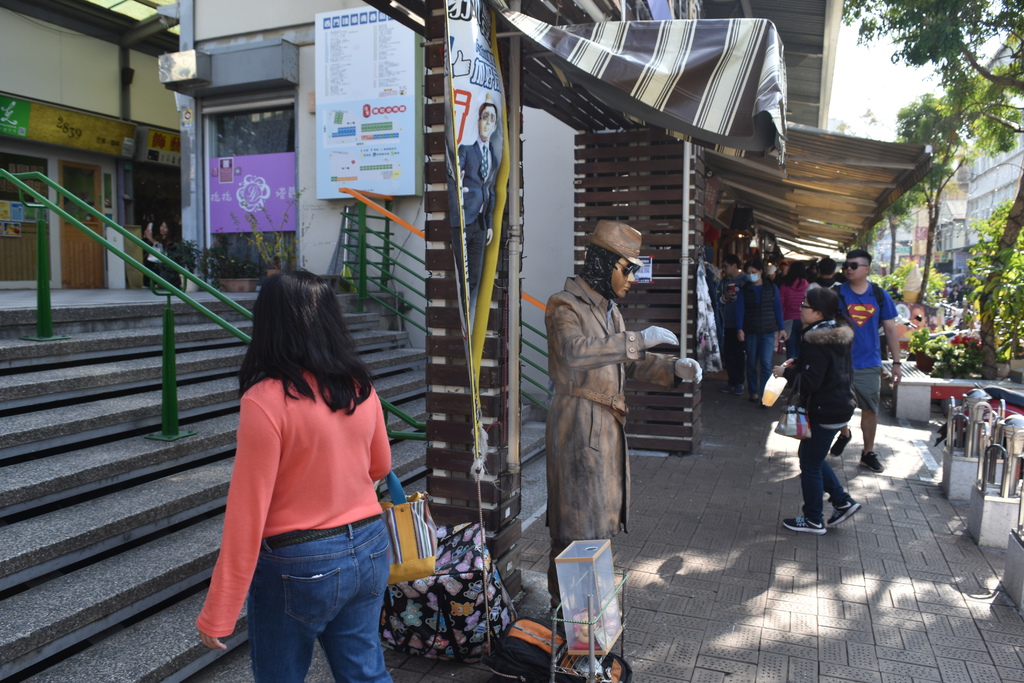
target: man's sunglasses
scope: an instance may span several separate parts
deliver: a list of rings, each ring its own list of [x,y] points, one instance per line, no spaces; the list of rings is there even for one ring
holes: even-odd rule
[[[855,262],[845,262],[843,266],[843,270],[856,270],[861,267],[867,267],[867,264],[862,264]]]
[[[625,264],[621,263],[617,263],[622,273],[627,277],[631,274],[635,274],[641,269],[640,265],[629,263]]]

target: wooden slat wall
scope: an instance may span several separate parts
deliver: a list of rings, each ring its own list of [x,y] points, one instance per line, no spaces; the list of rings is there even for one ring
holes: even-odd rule
[[[693,161],[689,192],[684,191],[684,143],[656,130],[644,130],[581,133],[576,136],[575,168],[576,264],[577,273],[593,228],[599,219],[615,219],[628,223],[644,234],[641,254],[652,256],[654,283],[635,285],[620,306],[628,330],[640,330],[654,324],[680,333],[681,268],[683,200],[690,201],[690,258],[701,243],[702,227],[703,163],[699,148]],[[633,381],[627,383],[629,413],[627,432],[631,448],[662,450],[677,453],[693,452],[700,435],[700,389],[689,381],[674,391]],[[687,335],[692,350],[696,320],[694,288],[696,265],[691,261]]]
[[[432,275],[427,284],[427,323],[429,330],[427,341],[427,465],[432,471],[428,481],[432,515],[440,525],[478,521],[477,488],[469,473],[472,462],[471,399],[463,390],[469,386],[464,344],[459,320],[446,186],[444,119],[443,21],[444,3],[439,0],[429,0],[431,15],[426,28],[425,126],[426,180],[427,241],[426,266]],[[487,473],[482,488],[484,523],[488,533],[488,545],[511,596],[517,594],[523,585],[518,561],[521,555],[520,484],[518,475],[507,471],[508,357],[518,357],[518,350],[507,349],[507,300],[508,256],[503,252],[498,268],[481,373],[481,398],[484,425],[488,432],[489,448],[485,462]]]

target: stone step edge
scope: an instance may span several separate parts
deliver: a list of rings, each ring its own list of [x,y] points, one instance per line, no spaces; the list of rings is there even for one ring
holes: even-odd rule
[[[187,590],[210,577],[219,547],[224,518],[220,515],[77,571],[60,577],[0,602],[0,680],[112,627],[126,619]],[[76,595],[76,600],[66,600],[68,595]],[[110,576],[118,576],[118,581],[109,581]],[[168,557],[176,558],[169,564]]]
[[[5,526],[0,528],[0,591],[43,576],[163,529],[217,509],[225,504],[233,459],[226,459],[152,481]]]
[[[238,415],[229,415],[189,424],[187,429],[198,432],[195,436],[175,441],[152,440],[134,436],[100,445],[7,466],[3,469],[4,477],[0,478],[0,517],[22,512],[94,490],[126,482],[234,449]],[[50,475],[55,471],[59,474],[55,477]]]
[[[195,623],[206,596],[206,590],[187,598],[91,646],[85,650],[28,679],[26,683],[80,683],[84,681],[110,681],[119,680],[176,682],[185,680],[237,647],[247,643],[247,618],[244,605],[233,635],[219,639],[228,647],[227,651],[210,650],[200,643]]]

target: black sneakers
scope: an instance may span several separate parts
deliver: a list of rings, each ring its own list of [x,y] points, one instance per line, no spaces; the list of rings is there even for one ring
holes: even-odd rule
[[[824,524],[820,522],[813,522],[802,516],[796,518],[784,519],[783,524],[786,528],[798,532],[804,532],[819,535],[825,534],[827,530]]]
[[[832,514],[825,524],[829,527],[836,526],[852,516],[861,509],[862,505],[851,500],[844,505],[835,507]]]
[[[859,464],[869,469],[876,473],[882,473],[885,468],[880,462],[876,452],[870,451],[862,454]]]
[[[850,434],[845,436],[840,432],[830,450],[830,455],[837,456],[841,455],[845,447],[852,440],[852,429]]]

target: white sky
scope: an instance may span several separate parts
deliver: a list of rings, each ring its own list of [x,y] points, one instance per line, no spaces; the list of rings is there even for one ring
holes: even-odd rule
[[[895,49],[890,41],[875,40],[869,46],[857,45],[857,27],[843,25],[840,29],[829,117],[829,128],[834,129],[839,121],[849,125],[848,134],[885,141],[894,141],[896,117],[899,110],[926,92],[939,92],[938,79],[931,68],[914,69],[902,64],[892,64],[891,57]],[[865,117],[869,110],[877,121],[873,125]]]

